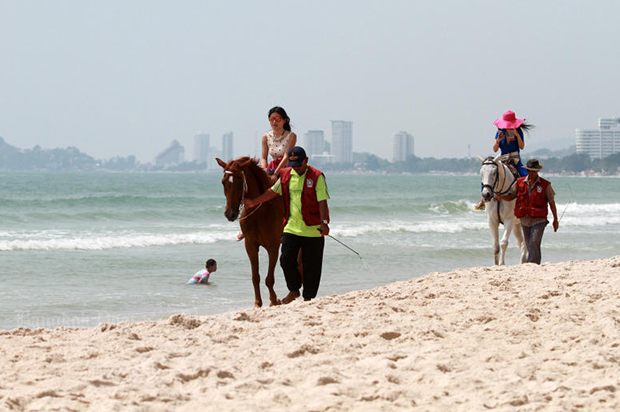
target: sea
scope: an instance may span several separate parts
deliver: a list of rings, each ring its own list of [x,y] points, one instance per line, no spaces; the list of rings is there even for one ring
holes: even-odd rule
[[[0,173],[0,329],[28,328],[91,327],[98,324],[161,319],[176,313],[207,315],[252,308],[254,301],[249,262],[242,242],[236,241],[239,225],[224,218],[225,201],[220,172],[196,173]],[[480,194],[480,178],[476,175],[403,175],[327,173],[332,238],[327,238],[319,297],[370,288],[426,275],[432,272],[493,265],[494,261],[486,214],[472,208]],[[555,234],[549,225],[543,237],[542,260],[546,262],[599,259],[620,254],[620,179],[613,177],[581,177],[547,176],[555,190],[561,229]],[[219,263],[209,285],[186,285],[187,280],[211,257]],[[505,261],[519,274],[519,251],[512,236]],[[267,253],[260,251],[263,301],[269,305],[265,281]],[[287,293],[280,265],[276,268],[276,291],[280,297]]]

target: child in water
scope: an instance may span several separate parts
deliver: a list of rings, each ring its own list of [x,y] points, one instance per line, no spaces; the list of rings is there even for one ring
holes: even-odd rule
[[[187,284],[208,284],[209,276],[217,270],[217,262],[213,259],[208,259],[205,264],[205,269],[196,272],[190,280],[188,280]]]

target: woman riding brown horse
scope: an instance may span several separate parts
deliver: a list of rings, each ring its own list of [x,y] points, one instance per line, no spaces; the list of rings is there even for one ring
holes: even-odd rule
[[[244,197],[253,198],[257,197],[271,187],[271,180],[267,173],[257,164],[256,160],[249,157],[243,157],[236,160],[232,160],[227,163],[218,158],[217,162],[225,170],[222,182],[226,199],[225,217],[230,221],[235,221],[238,217],[241,229],[245,236],[245,248],[251,264],[252,272],[252,280],[255,296],[255,307],[262,307],[262,301],[260,291],[259,256],[259,246],[266,248],[269,258],[268,270],[265,282],[269,292],[271,306],[281,304],[274,290],[275,278],[274,273],[278,258],[279,250],[283,229],[283,219],[282,202],[280,198],[275,198],[258,206],[251,208],[245,208],[240,212]]]

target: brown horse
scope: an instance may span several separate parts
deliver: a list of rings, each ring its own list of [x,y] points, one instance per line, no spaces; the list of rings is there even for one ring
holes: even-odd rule
[[[277,197],[253,208],[245,208],[240,212],[244,197],[256,198],[272,186],[271,177],[259,166],[254,158],[243,157],[226,163],[217,157],[218,164],[224,169],[224,175],[222,181],[226,202],[225,216],[230,221],[234,221],[239,218],[241,230],[245,236],[245,248],[251,264],[252,272],[252,280],[255,296],[255,307],[262,307],[260,288],[259,259],[259,247],[261,246],[267,250],[269,258],[268,272],[265,282],[269,292],[271,306],[281,304],[274,290],[275,278],[274,273],[278,258],[279,250],[283,229],[283,211],[281,199]]]

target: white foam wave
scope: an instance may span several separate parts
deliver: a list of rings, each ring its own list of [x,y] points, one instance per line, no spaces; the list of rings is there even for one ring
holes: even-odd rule
[[[567,203],[559,204],[558,202],[557,207],[559,212],[565,209],[568,211],[566,213],[574,214],[593,215],[604,215],[612,213],[620,213],[620,203],[604,204],[580,204],[576,202],[573,202],[567,205]]]
[[[572,201],[572,203],[556,204],[559,217],[561,217],[561,224],[565,226],[592,227],[597,227],[609,225],[615,225],[620,224],[620,204],[616,203],[608,204],[580,204]]]
[[[46,230],[24,231],[20,230],[0,231],[0,251],[41,250],[103,250],[117,248],[135,248],[187,244],[208,244],[220,241],[235,241],[238,226],[226,223],[205,225],[192,232],[191,227],[178,227],[170,233],[153,233],[137,231],[97,232],[93,231],[57,230]],[[414,216],[409,220],[402,219],[378,220],[376,216],[369,216],[367,221],[363,223],[353,220],[335,218],[332,223],[331,232],[336,237],[382,236],[414,234],[455,234],[471,231],[487,231],[488,227],[485,213],[473,212],[454,216],[443,214],[432,219],[419,220]],[[563,214],[560,226],[586,230],[593,228],[599,231],[601,227],[609,226],[611,230],[620,224],[620,204],[586,204],[570,203],[567,208],[565,204],[557,203],[558,214]],[[463,201],[459,200],[453,204],[461,206]]]
[[[217,232],[182,233],[162,234],[120,234],[94,235],[85,233],[69,236],[57,233],[43,237],[32,234],[26,235],[22,233],[19,239],[0,239],[0,251],[35,250],[103,250],[117,248],[150,247],[183,244],[207,244],[225,240],[235,241],[236,232]]]
[[[596,227],[612,225],[620,225],[620,215],[604,216],[572,216],[567,212],[561,219],[560,223],[565,226],[588,227]],[[558,213],[561,215],[561,212]]]
[[[458,200],[448,201],[441,203],[434,203],[429,206],[429,209],[434,212],[440,214],[449,214],[452,209],[460,209],[464,210],[473,209],[473,202],[463,199]]]
[[[335,224],[332,231],[335,235],[353,237],[376,233],[460,233],[469,230],[482,230],[488,228],[487,220],[445,220],[436,220],[416,223],[414,222],[396,221],[378,222],[360,225],[354,224],[342,226]]]
[[[331,230],[334,235],[354,237],[371,234],[402,233],[434,233],[443,234],[460,233],[468,231],[488,230],[486,214],[473,211],[472,205],[472,213],[455,217],[449,217],[416,222],[414,217],[412,221],[400,220],[378,221],[361,224],[355,222],[339,223],[335,221]],[[558,215],[564,214],[561,220],[561,225],[566,226],[586,228],[614,225],[620,225],[620,204],[581,204],[570,203],[567,208],[565,204],[557,204]],[[548,219],[552,219],[551,212]]]

